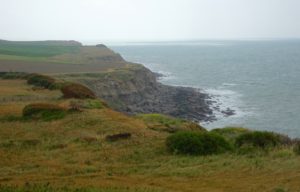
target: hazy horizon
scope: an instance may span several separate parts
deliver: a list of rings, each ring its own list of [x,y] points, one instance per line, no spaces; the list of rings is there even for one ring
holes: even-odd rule
[[[220,0],[166,0],[162,1],[156,0],[53,0],[29,0],[25,1],[19,0],[0,0],[0,39],[11,40],[75,40],[83,42],[95,41],[110,42],[145,42],[207,40],[259,40],[282,39],[300,39],[300,25],[297,19],[300,18],[300,1],[296,0]]]

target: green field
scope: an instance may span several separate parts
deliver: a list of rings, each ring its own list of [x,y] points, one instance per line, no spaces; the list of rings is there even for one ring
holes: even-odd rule
[[[69,53],[78,53],[80,50],[80,45],[66,45],[55,43],[51,41],[47,42],[48,41],[42,42],[44,41],[38,42],[16,42],[4,41],[0,41],[0,54],[3,55],[19,56],[32,57],[52,57],[52,56],[64,54]]]
[[[11,71],[18,72],[45,73],[70,73],[103,71],[114,68],[119,68],[124,67],[126,63],[121,56],[104,46],[83,46],[81,43],[73,41],[40,41],[26,42],[6,41],[0,40],[0,71],[5,72]]]

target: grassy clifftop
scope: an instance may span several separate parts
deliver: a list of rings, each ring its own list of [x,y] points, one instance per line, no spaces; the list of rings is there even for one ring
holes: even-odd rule
[[[3,41],[0,41],[0,71],[34,72],[49,73],[87,72],[102,71],[109,69],[122,67],[126,65],[126,63],[121,56],[104,46],[84,46],[80,43],[75,41],[45,41],[27,42]]]
[[[2,41],[4,40],[0,41],[0,54],[3,55],[19,56],[36,57],[49,57],[61,54],[68,53],[74,53],[78,52],[80,47],[82,46],[81,43],[74,41],[31,41],[33,42],[27,41]]]
[[[0,184],[13,187],[0,187],[0,191],[50,191],[81,191],[119,191],[196,191],[250,191],[299,191],[299,181],[300,157],[295,154],[290,146],[282,146],[269,150],[243,154],[232,152],[206,156],[190,156],[175,154],[168,151],[165,143],[167,137],[173,134],[174,129],[190,130],[199,132],[203,129],[192,124],[187,121],[157,114],[130,116],[114,111],[100,101],[92,99],[63,99],[60,90],[50,90],[28,85],[24,79],[1,79],[0,84],[1,93],[0,102]],[[76,110],[68,112],[63,118],[51,120],[15,118],[22,117],[23,108],[27,105],[36,102],[56,105],[66,109],[71,107]],[[224,130],[214,130],[213,133],[219,133],[230,140],[236,136],[249,130],[228,128]]]
[[[158,113],[163,113],[186,118],[188,113],[192,119],[201,117],[205,119],[210,112],[204,95],[189,88],[176,88],[157,83],[155,75],[143,66],[126,62],[117,54],[102,45],[96,46],[84,46],[74,41],[16,42],[0,41],[0,186],[0,192],[52,192],[56,191],[83,192],[137,192],[184,191],[188,192],[201,191],[223,191],[227,192],[254,191],[284,192],[300,190],[300,144],[295,146],[296,142],[285,136],[267,132],[255,132],[242,128],[226,128],[209,131],[199,125],[189,121]],[[55,73],[68,73],[48,76],[44,74],[6,73],[8,71]],[[110,107],[118,107],[131,114],[130,116],[114,110]],[[152,113],[132,115],[136,111]],[[88,87],[83,87],[77,83],[84,83]],[[92,93],[89,88],[97,92]]]

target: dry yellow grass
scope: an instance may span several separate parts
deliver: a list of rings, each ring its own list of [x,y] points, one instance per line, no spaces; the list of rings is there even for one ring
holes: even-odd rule
[[[31,86],[27,85],[26,80],[0,80],[0,115],[4,116],[7,115],[20,115],[24,106],[30,103],[35,102],[45,101],[48,102],[57,102],[57,99],[62,96],[61,92],[58,90],[51,91],[47,89],[35,89]]]
[[[63,119],[48,122],[42,121],[0,121],[0,184],[15,185],[23,185],[27,182],[32,183],[49,183],[54,186],[92,187],[136,187],[150,189],[160,189],[164,191],[184,191],[188,192],[201,191],[223,191],[227,192],[254,191],[276,191],[276,189],[286,191],[300,191],[300,157],[293,154],[290,148],[276,149],[268,154],[259,156],[245,156],[233,154],[223,154],[204,157],[196,157],[173,155],[166,151],[164,142],[169,133],[149,129],[143,121],[106,108],[100,109],[84,109],[83,112],[71,113]],[[6,81],[0,80],[1,89],[5,90],[6,97],[22,93],[44,95],[52,95],[44,102],[54,102],[65,106],[70,101],[59,99],[59,93],[55,91],[34,91],[22,81],[14,80]],[[18,102],[5,102],[0,105],[0,115],[19,114],[23,106],[32,101],[20,101]],[[106,135],[127,132],[132,134],[131,139],[109,142],[105,140]]]

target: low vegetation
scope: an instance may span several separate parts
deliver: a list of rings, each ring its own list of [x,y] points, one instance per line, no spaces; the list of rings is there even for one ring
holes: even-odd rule
[[[28,184],[26,185],[21,187],[13,186],[1,186],[0,184],[0,192],[133,192],[131,191],[138,192],[163,192],[163,190],[158,190],[146,188],[137,188],[131,187],[133,188],[123,187],[113,187],[93,188],[86,188],[88,187],[82,188],[60,187],[52,187],[48,184],[40,185],[32,185]]]
[[[56,191],[61,192],[126,192],[134,191],[139,192],[178,191],[223,191],[227,192],[252,191],[299,191],[300,165],[299,144],[286,136],[273,133],[260,133],[242,128],[228,128],[209,131],[194,123],[180,119],[158,114],[150,114],[134,116],[129,116],[110,109],[99,99],[63,99],[60,90],[38,89],[34,90],[24,79],[1,79],[0,84],[1,93],[0,114],[1,118],[10,115],[21,117],[23,112],[27,121],[10,120],[6,119],[0,121],[0,192],[52,192]],[[241,149],[253,145],[251,155],[240,153]],[[69,112],[72,104],[81,110],[81,113]],[[268,153],[264,152],[261,146],[268,148]]]
[[[108,107],[105,102],[104,102],[99,99],[84,99],[86,100],[78,99],[71,99],[66,102],[68,107],[69,111],[83,111],[85,109],[102,109],[106,107]]]
[[[18,72],[0,72],[0,78],[5,79],[27,79],[29,74],[28,73]]]
[[[61,88],[62,93],[64,98],[68,98],[85,99],[95,99],[96,97],[96,95],[90,89],[83,85],[76,83],[69,83],[71,84],[67,84]]]
[[[81,45],[77,43],[67,42],[44,41],[26,42],[8,41],[4,41],[0,40],[0,54],[3,55],[23,56],[32,57],[49,57],[54,56],[60,54],[70,53],[74,53],[79,52],[79,49]]]
[[[293,150],[296,155],[300,155],[300,142],[297,142],[294,146]]]
[[[50,120],[59,119],[63,118],[66,114],[66,110],[63,108],[57,105],[45,103],[37,103],[35,104],[30,104],[26,106],[25,107],[23,110],[23,117],[27,119],[40,119],[48,121]]]
[[[175,153],[191,155],[208,155],[221,153],[227,151],[231,149],[230,143],[226,141],[223,137],[217,134],[212,133],[208,133],[190,132],[186,131],[184,132],[178,132],[168,137],[166,141],[167,148],[172,152]]]
[[[199,124],[187,121],[182,119],[171,117],[166,115],[158,114],[140,114],[136,116],[137,118],[142,120],[146,123],[149,128],[155,130],[159,131],[163,131],[173,133],[179,131],[185,131],[189,130],[198,131],[205,131],[207,130],[199,125]]]
[[[273,132],[261,131],[252,131],[254,132],[245,133],[237,137],[235,141],[236,146],[241,147],[246,145],[247,146],[257,147],[265,149],[269,147],[274,147],[280,144],[280,139],[277,134],[271,133]]]
[[[51,89],[55,87],[55,79],[49,76],[38,74],[32,74],[27,77],[27,83],[31,85],[37,86],[38,87],[42,87],[47,89]]]
[[[220,135],[224,137],[229,140],[229,141],[234,142],[235,139],[239,136],[246,133],[250,132],[250,130],[245,128],[239,127],[226,127],[224,128],[217,128],[210,131],[213,133],[215,133]]]

